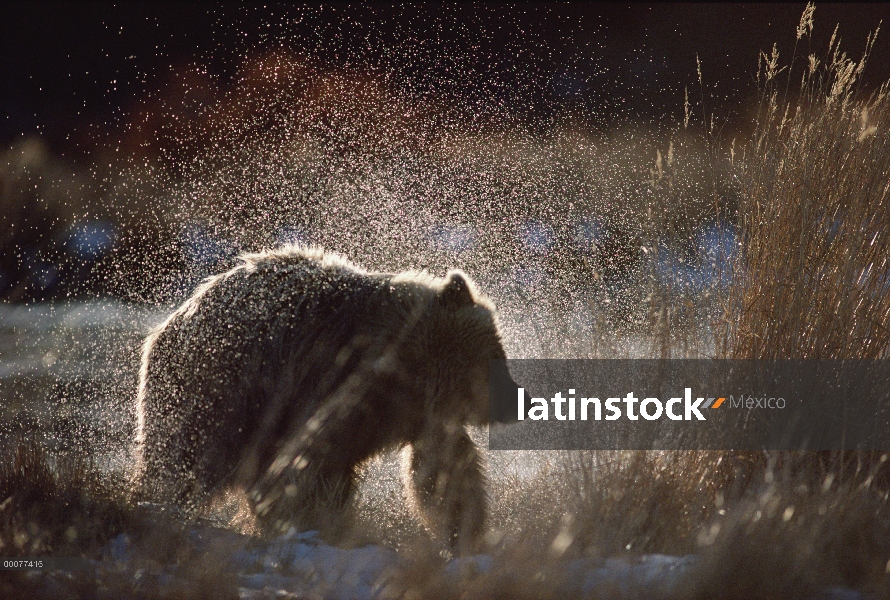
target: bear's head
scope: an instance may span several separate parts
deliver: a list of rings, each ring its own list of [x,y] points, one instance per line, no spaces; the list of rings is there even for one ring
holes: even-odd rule
[[[471,279],[462,271],[451,271],[440,283],[430,310],[430,320],[426,334],[427,401],[429,409],[440,416],[471,424],[485,424],[490,421],[489,406],[489,378],[490,360],[506,360],[498,327],[494,306],[486,297],[477,291]],[[505,365],[503,375],[509,378]]]

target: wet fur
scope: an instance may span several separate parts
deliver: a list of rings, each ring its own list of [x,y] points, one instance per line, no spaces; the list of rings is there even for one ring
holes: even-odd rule
[[[477,452],[465,431],[466,424],[487,422],[487,360],[504,356],[491,303],[477,293],[467,275],[453,271],[443,280],[421,273],[367,273],[338,256],[321,250],[292,247],[242,257],[242,265],[209,279],[145,340],[138,392],[135,489],[142,497],[194,507],[212,492],[231,485],[243,486],[263,529],[272,534],[292,526],[311,527],[327,513],[338,514],[350,499],[356,465],[386,448],[408,444],[405,466],[412,503],[437,536],[468,549],[485,527],[485,482]]]

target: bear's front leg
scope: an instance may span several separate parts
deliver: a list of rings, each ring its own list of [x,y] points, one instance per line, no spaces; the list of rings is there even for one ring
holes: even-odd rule
[[[406,448],[403,454],[403,478],[410,504],[415,512],[434,533],[442,537],[457,554],[464,555],[473,553],[484,530],[487,505],[485,481],[480,457],[474,444],[463,427],[458,424],[447,424],[429,432]]]

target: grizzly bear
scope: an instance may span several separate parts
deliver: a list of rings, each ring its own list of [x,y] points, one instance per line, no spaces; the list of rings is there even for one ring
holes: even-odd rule
[[[138,390],[135,487],[139,497],[194,508],[212,493],[234,486],[243,487],[261,530],[272,535],[292,527],[313,527],[322,515],[341,514],[352,493],[357,465],[387,448],[402,446],[409,499],[429,528],[459,552],[473,548],[484,528],[486,509],[485,479],[477,450],[464,427],[489,422],[488,393],[489,359],[505,359],[493,305],[477,291],[467,274],[452,270],[443,280],[418,272],[395,274],[365,272],[336,254],[293,246],[240,257],[241,265],[206,280],[144,343]]]

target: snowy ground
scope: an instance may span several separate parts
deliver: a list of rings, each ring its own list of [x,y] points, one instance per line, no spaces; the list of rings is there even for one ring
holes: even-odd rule
[[[232,548],[221,568],[236,574],[239,598],[254,600],[273,598],[312,598],[336,600],[365,600],[405,597],[404,583],[399,576],[408,565],[408,559],[387,548],[372,545],[354,549],[340,549],[320,542],[313,532],[298,534],[292,533],[264,544],[225,530],[210,528],[196,528],[190,533],[200,548]],[[605,592],[609,597],[624,598],[667,597],[682,591],[685,577],[694,577],[693,570],[700,558],[693,555],[677,556],[651,554],[632,559],[576,559],[549,566],[551,574],[556,567],[562,574],[552,596],[597,597]],[[132,568],[130,539],[122,534],[108,546],[106,560],[92,562],[90,567],[97,582],[113,577],[140,580],[147,589],[173,589],[186,582],[178,580],[177,568],[173,566],[150,572]],[[448,561],[442,571],[442,585],[458,589],[505,567],[496,556],[482,554]],[[38,588],[50,595],[65,588],[67,574],[59,572],[47,573],[32,572],[39,581]],[[832,588],[819,595],[822,600],[857,600],[866,598],[862,594],[848,589]]]
[[[285,591],[296,595],[337,599],[361,599],[384,598],[392,595],[389,580],[401,565],[402,559],[392,551],[375,546],[352,550],[341,550],[318,543],[309,535],[304,534],[290,539],[283,538],[255,551],[236,555],[235,560],[241,570],[241,598],[263,598]],[[629,591],[650,588],[669,592],[693,563],[694,556],[678,557],[647,554],[634,563],[616,560],[596,561],[575,560],[566,562],[564,568],[568,576],[564,594],[587,595],[600,588]],[[485,554],[450,560],[444,568],[445,577],[457,585],[460,580],[483,576],[497,567],[495,558]]]
[[[323,543],[316,538],[314,532],[289,534],[265,544],[260,544],[226,530],[196,527],[191,534],[198,547],[216,548],[231,547],[226,567],[237,574],[239,594],[243,599],[277,598],[321,598],[335,600],[359,600],[395,597],[404,594],[397,575],[407,567],[407,559],[384,547],[371,545],[354,549],[340,549]],[[623,594],[645,594],[646,590],[670,593],[695,562],[694,556],[677,557],[654,554],[643,556],[632,562],[620,560],[571,560],[561,565],[566,576],[561,592],[573,595],[588,595],[603,588]],[[125,534],[109,543],[106,560],[90,562],[97,581],[101,581],[111,575],[128,575],[135,580],[143,579],[146,587],[176,587],[178,570],[173,566],[150,573],[131,568],[131,542]],[[495,557],[483,554],[447,561],[443,570],[445,585],[458,585],[489,574],[500,565]],[[43,588],[50,593],[55,586],[63,586],[67,575],[58,573],[35,575],[43,579]]]

